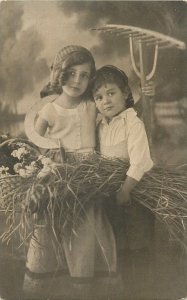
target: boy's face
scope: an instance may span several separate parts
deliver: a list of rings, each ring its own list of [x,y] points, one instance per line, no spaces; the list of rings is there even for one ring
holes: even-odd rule
[[[110,121],[113,117],[117,115],[124,110],[125,110],[125,93],[123,93],[119,87],[114,83],[107,83],[107,84],[100,87],[94,94],[94,99],[97,107],[100,113],[104,116]]]
[[[78,97],[82,96],[86,90],[88,86],[89,81],[91,72],[91,67],[89,63],[84,63],[86,64],[77,65],[73,66],[68,69],[68,79],[63,87],[63,93],[67,94],[68,96],[77,98]]]

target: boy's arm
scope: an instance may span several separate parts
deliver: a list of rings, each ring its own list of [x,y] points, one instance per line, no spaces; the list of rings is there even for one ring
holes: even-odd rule
[[[145,172],[149,171],[152,167],[153,166],[153,162],[151,158],[149,146],[147,137],[143,122],[139,120],[139,121],[132,125],[132,126],[129,131],[128,136],[128,150],[130,166],[127,172],[127,176],[131,177],[138,181],[140,181],[143,176]]]
[[[124,182],[121,186],[121,187],[117,193],[116,197],[117,199],[118,204],[126,204],[130,203],[131,198],[130,197],[131,191],[134,189],[138,182],[137,180],[131,177],[127,176]]]
[[[130,166],[127,172],[127,176],[123,184],[117,194],[117,200],[119,204],[124,204],[129,202],[130,200],[130,194],[137,184],[141,179],[143,177],[144,173],[148,171],[152,168],[153,164],[150,154],[148,142],[145,130],[143,123],[140,121],[133,125],[129,131],[128,136],[128,150],[130,161]]]

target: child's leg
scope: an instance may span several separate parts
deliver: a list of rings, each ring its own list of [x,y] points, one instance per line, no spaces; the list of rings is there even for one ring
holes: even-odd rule
[[[130,267],[130,274],[132,282],[131,289],[132,287],[132,298],[137,299],[148,299],[153,296],[154,263],[154,218],[152,214],[140,204],[132,201],[132,204],[124,209],[125,227],[124,233],[126,236],[125,242],[127,242],[128,248],[124,255],[129,255],[129,260],[128,264]],[[125,267],[128,265],[124,265],[122,273],[124,272],[125,277]],[[121,243],[122,246],[122,240]]]
[[[31,239],[28,251],[26,265],[26,271],[23,284],[23,293],[25,298],[40,299],[44,297],[53,296],[55,295],[66,294],[68,290],[67,286],[69,282],[69,275],[67,265],[65,259],[61,251],[59,258],[58,246],[52,233],[52,230],[46,225],[41,225],[35,227],[33,235]],[[62,280],[64,284],[62,288],[61,284]]]
[[[95,299],[108,299],[111,293],[116,294],[119,288],[119,279],[116,273],[117,258],[116,255],[116,244],[112,228],[102,208],[101,204],[97,206],[93,206],[86,210],[86,216],[80,225],[75,229],[76,233],[75,235],[68,234],[65,241],[64,246],[68,264],[71,275],[77,284],[79,284],[80,290],[82,285],[82,290],[84,295],[86,295],[86,291],[84,291],[85,286],[84,282],[90,282],[90,293],[87,294],[91,296]],[[67,237],[71,235],[71,240]],[[72,246],[70,248],[70,241]]]

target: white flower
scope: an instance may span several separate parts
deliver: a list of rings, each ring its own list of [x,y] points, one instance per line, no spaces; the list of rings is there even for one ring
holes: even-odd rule
[[[27,149],[24,147],[19,148],[18,150],[14,150],[11,154],[13,157],[17,157],[19,160],[25,155],[29,153]]]
[[[18,174],[22,177],[26,178],[31,177],[33,173],[32,173],[25,169],[19,169]]]
[[[4,171],[8,171],[9,169],[9,168],[2,165],[0,168],[0,172]]]
[[[45,156],[41,155],[40,155],[38,159],[38,161],[39,159],[44,166],[54,165],[54,162],[49,158]]]
[[[27,171],[32,173],[36,172],[37,168],[35,164],[32,164],[25,166],[25,168]]]
[[[8,175],[9,175],[8,170],[10,169],[8,167],[2,166],[0,168],[0,177],[4,177]]]
[[[20,176],[25,177],[29,177],[33,175],[33,173],[35,173],[38,169],[35,163],[36,162],[33,162],[29,165],[23,166],[23,164],[19,163],[15,164],[14,167],[14,171],[20,175]]]
[[[23,168],[22,164],[20,163],[16,163],[14,166],[14,171],[17,173],[19,173],[19,169]]]
[[[26,165],[23,169],[23,165],[21,168],[18,168],[17,173],[22,177],[29,177],[33,176],[33,175],[37,170],[36,166],[34,165]]]

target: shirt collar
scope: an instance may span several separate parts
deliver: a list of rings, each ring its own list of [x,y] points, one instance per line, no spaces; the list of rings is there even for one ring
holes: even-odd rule
[[[134,109],[135,108],[129,108],[125,110],[121,112],[121,113],[114,117],[113,118],[110,123],[108,123],[106,118],[103,116],[101,120],[101,123],[106,125],[106,124],[108,125],[114,122],[116,121],[114,120],[123,119],[127,119],[127,117],[133,118],[134,117],[138,114],[137,113]]]

